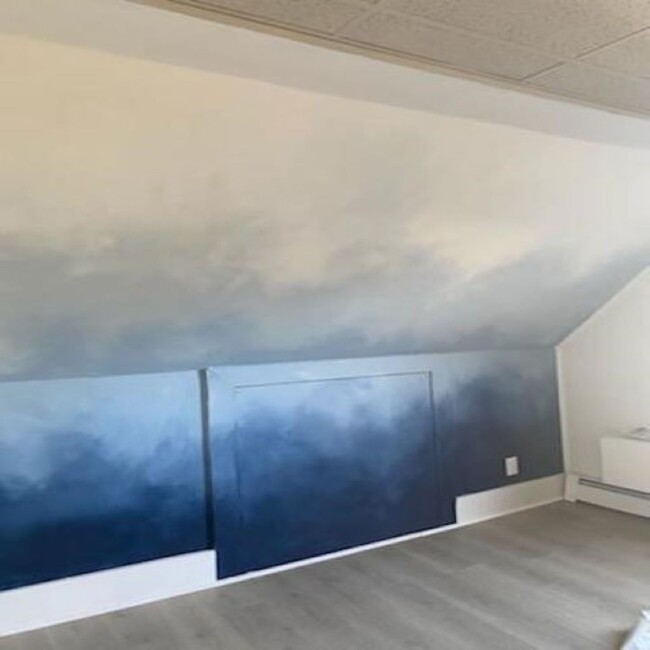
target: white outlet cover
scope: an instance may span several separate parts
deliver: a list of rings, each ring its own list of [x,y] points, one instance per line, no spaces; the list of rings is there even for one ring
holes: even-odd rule
[[[519,474],[519,462],[517,456],[513,456],[505,458],[505,471],[507,476],[514,476]]]

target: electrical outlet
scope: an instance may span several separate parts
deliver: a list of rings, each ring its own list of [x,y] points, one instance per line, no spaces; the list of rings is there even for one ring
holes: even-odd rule
[[[510,457],[505,457],[505,470],[506,476],[514,476],[519,474],[519,462],[517,456]]]

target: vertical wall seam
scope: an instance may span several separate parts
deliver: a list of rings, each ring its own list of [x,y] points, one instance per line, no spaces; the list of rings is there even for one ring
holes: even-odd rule
[[[443,461],[442,438],[440,434],[439,424],[437,414],[437,410],[433,371],[431,368],[427,372],[428,378],[430,407],[432,422],[432,428],[435,464],[434,470],[436,474],[435,481],[439,498],[447,501],[451,498],[452,514],[454,522],[457,520],[456,505],[456,498],[451,493],[449,489],[449,481],[446,470],[443,466]],[[438,511],[435,516],[440,519],[440,501],[437,505]],[[445,516],[447,513],[447,503],[445,506]]]
[[[212,454],[212,448],[210,430],[210,418],[209,391],[207,375],[207,370],[201,369],[198,373],[200,392],[201,424],[202,436],[202,446],[204,477],[206,538],[208,549],[216,549],[215,512],[215,499]]]
[[[568,474],[574,471],[571,454],[570,443],[570,437],[568,423],[567,402],[562,350],[561,345],[556,345],[554,349],[557,391],[558,395],[558,401],[559,419],[564,472]]]

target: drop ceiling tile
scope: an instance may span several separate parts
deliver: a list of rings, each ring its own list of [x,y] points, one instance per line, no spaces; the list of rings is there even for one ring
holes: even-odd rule
[[[235,13],[244,17],[259,20],[266,20],[291,26],[326,33],[332,33],[339,29],[349,21],[364,13],[375,0],[349,2],[334,0],[187,0],[187,4]]]
[[[501,39],[567,57],[572,57],[636,31],[650,25],[650,2],[646,0],[387,0],[384,7],[450,24],[497,37]]]
[[[644,113],[650,114],[650,80],[615,74],[605,69],[581,63],[568,63],[544,73],[530,80],[529,84],[555,92],[583,99],[597,104]]]
[[[538,55],[507,44],[499,44],[482,38],[427,24],[406,17],[383,13],[372,13],[349,25],[340,35],[348,40],[362,44],[377,46],[410,55],[425,58],[439,64],[446,65],[477,73],[485,73],[511,79],[520,79],[556,64],[558,60],[545,55]]]
[[[630,38],[589,55],[582,59],[588,62],[610,68],[615,71],[623,72],[642,77],[650,78],[650,29]]]

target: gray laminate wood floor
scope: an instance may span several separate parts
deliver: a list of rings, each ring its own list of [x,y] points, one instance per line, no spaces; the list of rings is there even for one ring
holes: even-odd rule
[[[591,506],[561,502],[485,523],[193,595],[0,640],[1,650],[330,650],[467,649],[496,650],[565,649],[612,650],[619,647],[625,632],[633,625],[642,606],[650,607],[650,520]]]

